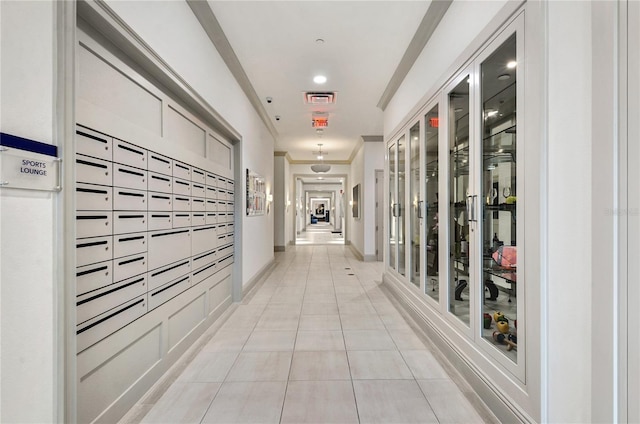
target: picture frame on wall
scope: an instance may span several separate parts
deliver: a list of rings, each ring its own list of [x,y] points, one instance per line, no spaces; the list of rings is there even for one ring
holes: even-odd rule
[[[358,219],[360,216],[360,184],[357,184],[353,187],[352,192],[352,217]]]
[[[246,172],[246,216],[253,216],[264,215],[266,210],[266,186],[264,178],[258,174],[247,169]]]

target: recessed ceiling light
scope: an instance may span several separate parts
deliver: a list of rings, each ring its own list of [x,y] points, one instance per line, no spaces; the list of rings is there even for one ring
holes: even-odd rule
[[[507,68],[512,69],[516,67],[517,66],[517,62],[515,61],[511,61],[507,63]]]
[[[319,44],[323,44],[325,41],[324,39],[320,38],[316,39],[315,42]]]
[[[454,112],[459,113],[463,111],[463,109],[461,108],[456,108],[455,107]]]
[[[322,75],[318,75],[314,77],[313,80],[316,84],[324,84],[327,80],[328,79],[324,76]]]
[[[497,79],[503,81],[503,80],[507,80],[510,79],[511,76],[508,74],[502,74],[498,76]]]
[[[322,180],[325,178],[321,177],[317,177],[317,180]]]

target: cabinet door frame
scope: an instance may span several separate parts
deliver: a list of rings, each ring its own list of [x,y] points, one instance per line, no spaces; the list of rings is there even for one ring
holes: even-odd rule
[[[451,207],[451,191],[450,182],[452,169],[450,164],[451,138],[451,133],[450,129],[452,124],[449,101],[449,93],[453,91],[458,84],[468,78],[469,83],[469,174],[468,189],[465,198],[473,194],[472,189],[474,185],[475,165],[473,160],[474,154],[475,123],[473,118],[476,114],[474,98],[475,94],[474,83],[475,79],[473,66],[469,64],[462,69],[442,90],[442,111],[441,115],[445,124],[444,137],[439,140],[441,144],[439,154],[439,159],[444,178],[439,181],[440,193],[439,197],[443,199],[443,205],[439,209],[447,221],[442,221],[446,230],[440,238],[443,242],[439,252],[444,262],[444,274],[441,278],[446,283],[441,285],[441,295],[444,302],[440,302],[445,319],[469,339],[473,339],[475,324],[475,314],[473,308],[476,303],[476,288],[477,282],[476,268],[471,262],[468,268],[469,274],[468,289],[469,321],[468,325],[450,310],[451,300],[449,287],[451,278],[450,254],[450,248],[453,242],[450,235],[451,229],[450,211]],[[469,239],[469,259],[473,258],[475,241]],[[469,225],[469,236],[473,238],[471,229],[472,225],[469,214],[471,210],[467,204],[467,218]]]
[[[517,221],[516,232],[518,255],[517,273],[518,277],[515,298],[519,320],[517,362],[512,361],[499,351],[500,346],[496,346],[493,342],[483,338],[480,315],[482,311],[484,292],[484,284],[477,284],[476,291],[475,316],[478,324],[474,328],[474,340],[479,347],[525,384],[526,338],[526,326],[525,291],[526,283],[525,278],[526,266],[525,257],[526,253],[525,242],[525,206],[526,202],[525,183],[525,168],[522,156],[524,142],[525,120],[524,88],[525,84],[524,66],[516,66],[516,149],[517,155],[516,166],[517,184],[516,191],[518,199],[516,206]],[[473,64],[474,74],[477,78],[474,84],[476,119],[482,119],[482,97],[480,91],[481,64],[489,57],[510,37],[516,33],[516,60],[519,65],[523,65],[525,60],[524,17],[520,16],[507,26],[495,37],[491,41],[475,59]],[[474,189],[481,202],[483,194],[481,190],[481,178],[482,148],[477,148],[475,162],[480,165],[476,170],[476,179]],[[482,225],[476,229],[475,248],[477,252],[482,252]],[[477,146],[482,145],[482,125],[477,125],[474,129]],[[482,277],[482,260],[475,264],[477,276]],[[476,214],[481,220],[482,209],[480,203],[476,202]]]

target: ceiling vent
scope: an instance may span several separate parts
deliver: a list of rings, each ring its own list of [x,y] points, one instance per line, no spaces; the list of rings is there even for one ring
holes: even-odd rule
[[[337,99],[337,92],[305,92],[304,95],[304,100],[306,104],[319,105],[335,104]]]

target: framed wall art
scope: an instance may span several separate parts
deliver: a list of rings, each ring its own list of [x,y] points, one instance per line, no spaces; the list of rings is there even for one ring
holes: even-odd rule
[[[266,187],[265,180],[262,176],[247,169],[246,172],[246,215],[251,216],[264,215],[266,210]]]

